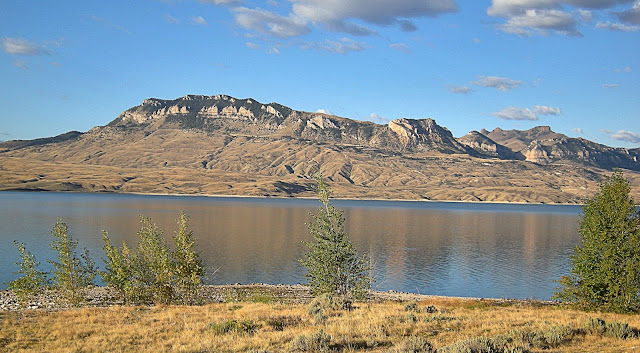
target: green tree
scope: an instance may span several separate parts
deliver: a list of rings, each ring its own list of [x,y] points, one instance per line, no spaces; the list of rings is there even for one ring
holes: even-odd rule
[[[576,248],[571,258],[572,269],[569,276],[562,277],[559,281],[561,285],[554,296],[555,299],[580,305],[588,309],[601,309],[621,312],[636,311],[640,308],[640,214],[633,199],[630,195],[630,182],[618,171],[600,185],[600,189],[583,207],[583,215],[578,229],[583,243]]]
[[[305,242],[310,251],[299,262],[307,268],[307,278],[313,294],[317,295],[325,293],[348,297],[361,298],[366,295],[371,285],[367,256],[358,256],[354,246],[345,234],[343,212],[335,208],[329,200],[332,192],[329,186],[318,173],[315,178],[317,183],[316,189],[322,206],[318,211],[317,215],[312,214],[313,222],[308,224],[309,231],[313,238],[313,242]]]
[[[152,224],[148,217],[142,217],[143,226],[138,233],[139,241],[137,249],[137,257],[136,268],[137,274],[141,277],[139,281],[145,285],[156,302],[168,303],[173,300],[175,292],[173,283],[174,273],[174,268],[171,257],[171,252],[163,235],[162,230],[158,228],[156,224]]]
[[[78,241],[68,234],[68,225],[59,219],[54,226],[51,233],[55,238],[49,246],[58,254],[57,261],[48,261],[55,267],[52,272],[54,276],[53,280],[54,288],[58,289],[63,291],[65,295],[69,296],[73,299],[78,299],[78,290],[92,284],[96,274],[95,265],[94,261],[89,257],[89,252],[86,248],[83,254],[79,257],[76,252]]]
[[[14,241],[14,243],[17,248],[22,262],[15,262],[19,267],[18,271],[13,273],[23,276],[8,283],[7,282],[8,289],[13,291],[21,301],[26,301],[43,291],[47,287],[48,283],[45,272],[38,270],[39,264],[36,260],[35,256],[26,251],[25,244]]]
[[[171,251],[165,239],[161,230],[146,217],[140,217],[143,225],[138,234],[139,241],[137,247],[133,250],[123,243],[121,250],[112,245],[107,233],[103,232],[106,270],[100,273],[107,285],[117,290],[126,302],[140,303],[145,302],[153,302],[168,303],[178,301],[190,303],[195,302],[205,271],[199,254],[195,248],[195,240],[192,231],[188,230],[188,218],[182,211],[177,222],[178,228],[173,237],[175,250]]]
[[[185,301],[190,302],[196,298],[198,290],[202,283],[202,278],[205,274],[205,270],[202,263],[199,253],[195,250],[195,240],[192,231],[188,229],[188,218],[181,210],[177,223],[178,228],[174,234],[173,239],[175,246],[175,250],[172,254],[177,287],[185,297]]]

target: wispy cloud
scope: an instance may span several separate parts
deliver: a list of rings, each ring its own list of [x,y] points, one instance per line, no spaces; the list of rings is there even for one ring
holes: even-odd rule
[[[624,67],[615,69],[614,71],[617,73],[628,73],[632,72],[632,68],[630,66],[626,66]]]
[[[368,118],[369,118],[370,121],[381,124],[385,124],[389,122],[389,119],[386,118],[375,113],[371,113]]]
[[[509,106],[498,112],[492,113],[492,115],[505,120],[524,120],[535,121],[539,120],[539,116],[560,115],[561,113],[561,109],[552,107],[544,106],[539,106],[537,105],[532,108],[526,108],[511,106]]]
[[[463,85],[447,85],[448,89],[448,90],[450,93],[459,94],[467,94],[472,92],[474,90],[473,89],[467,86]]]
[[[294,15],[286,17],[273,12],[260,9],[252,9],[244,7],[238,7],[233,9],[236,22],[245,29],[277,37],[285,38],[290,37],[301,36],[310,33],[310,29],[304,20]]]
[[[127,34],[130,34],[130,31],[126,28],[122,26],[115,24],[108,20],[94,15],[90,16],[90,17],[94,22],[102,24]]]
[[[400,51],[406,53],[410,53],[410,50],[408,45],[403,43],[392,43],[388,45],[390,46],[389,47]]]
[[[316,113],[324,114],[328,115],[332,115],[332,113],[328,110],[321,108],[317,110]]]
[[[32,56],[39,55],[48,55],[52,53],[43,45],[39,45],[33,42],[21,38],[17,38],[3,37],[2,40],[2,47],[5,52],[9,54],[16,55]]]
[[[29,70],[29,68],[26,62],[23,60],[17,59],[19,60],[15,60],[13,64],[14,64],[14,66],[21,68],[25,70]]]
[[[363,50],[367,48],[367,44],[363,42],[359,42],[349,38],[345,37],[338,40],[326,40],[320,43],[308,43],[306,47],[314,48],[324,50],[333,53],[342,54],[346,54],[350,52],[358,52]]]
[[[619,131],[611,135],[611,138],[618,140],[629,142],[637,144],[640,143],[640,134],[636,133],[626,130],[619,130]]]
[[[572,131],[580,135],[584,134],[584,132],[582,128],[573,128]]]
[[[608,89],[612,89],[619,88],[620,86],[620,84],[616,83],[606,83],[601,85],[602,87]]]
[[[534,113],[538,115],[560,115],[561,113],[561,109],[556,107],[542,106],[538,105],[534,105],[533,108]]]
[[[250,48],[254,49],[258,49],[261,48],[261,45],[257,44],[253,42],[246,42],[245,45]]]
[[[596,28],[605,29],[624,32],[635,32],[640,30],[640,26],[636,25],[629,25],[621,23],[611,22],[607,21],[609,22],[599,22],[596,24]]]
[[[243,3],[243,1],[241,0],[200,0],[201,3],[210,3],[216,5],[235,5]]]
[[[164,16],[166,22],[172,24],[178,24],[181,22],[180,19],[173,16],[169,14],[168,14]]]
[[[197,16],[195,17],[191,17],[190,22],[190,24],[200,26],[204,26],[208,25],[207,21],[201,16]]]
[[[506,92],[524,85],[524,81],[514,80],[509,78],[496,76],[484,76],[480,75],[482,76],[478,76],[476,81],[472,81],[471,84],[482,87],[488,87],[495,88],[501,91]]]

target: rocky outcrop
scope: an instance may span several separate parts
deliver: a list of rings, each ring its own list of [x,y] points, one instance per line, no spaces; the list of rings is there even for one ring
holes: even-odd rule
[[[402,150],[417,151],[434,150],[447,153],[467,153],[467,149],[454,138],[451,132],[447,129],[437,125],[433,119],[426,119],[418,120],[402,118],[389,122],[388,127],[396,136],[399,141],[399,145]]]
[[[524,159],[522,154],[514,152],[508,148],[502,145],[497,143],[483,134],[477,131],[471,131],[466,135],[456,140],[462,144],[472,149],[481,156],[493,157],[501,159]]]

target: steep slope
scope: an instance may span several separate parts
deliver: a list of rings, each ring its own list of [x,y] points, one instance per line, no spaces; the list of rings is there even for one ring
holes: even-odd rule
[[[497,143],[480,132],[472,131],[466,135],[457,139],[462,144],[472,149],[477,153],[482,156],[499,158],[500,159],[506,159],[521,160],[525,158],[520,153],[512,151],[512,150],[502,145]]]
[[[540,126],[526,131],[494,129],[493,131],[482,130],[483,134],[495,141],[508,147],[513,151],[522,154],[528,161],[545,164],[561,161],[579,163],[605,169],[621,168],[640,171],[640,151],[636,149],[613,148],[581,138],[570,138],[565,135],[553,132],[548,126]]]
[[[396,119],[385,125],[358,121],[325,114],[296,111],[276,103],[263,104],[252,99],[238,99],[225,95],[209,96],[188,95],[174,100],[149,99],[125,111],[107,125],[94,128],[85,133],[72,133],[54,138],[0,143],[0,190],[42,190],[247,195],[313,196],[313,175],[318,171],[331,180],[337,195],[343,197],[483,201],[541,202],[578,202],[593,190],[607,172],[594,167],[603,161],[610,164],[617,160],[597,158],[586,167],[563,163],[580,152],[574,140],[566,147],[553,139],[561,141],[563,137],[543,127],[522,132],[515,131],[472,132],[456,141],[450,131],[430,119]],[[524,161],[524,152],[532,159],[534,148],[546,164],[537,164]],[[637,151],[625,150],[629,157],[618,160],[625,166],[637,171],[636,165],[627,162]],[[609,148],[583,140],[583,148]],[[519,143],[524,147],[515,152],[502,145],[515,146]]]

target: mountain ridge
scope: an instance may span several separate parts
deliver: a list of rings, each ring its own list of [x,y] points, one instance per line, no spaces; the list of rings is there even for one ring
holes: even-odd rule
[[[187,95],[173,100],[150,98],[126,110],[106,125],[95,127],[84,133],[61,134],[57,137],[18,142],[12,141],[0,143],[0,164],[17,176],[0,181],[0,190],[41,190],[183,193],[301,196],[312,193],[312,176],[318,170],[339,186],[336,190],[349,197],[367,197],[483,201],[547,202],[577,202],[613,168],[624,168],[634,173],[640,171],[640,150],[614,148],[556,133],[544,126],[523,131],[501,129],[473,131],[459,139],[432,119],[396,119],[384,124],[349,119],[327,114],[298,111],[277,103],[263,104],[251,98],[239,99],[225,95]],[[63,174],[49,180],[43,172],[28,177],[13,162],[20,160],[36,169],[39,162],[76,175],[83,169],[92,169],[94,174],[68,178]],[[537,177],[532,190],[531,179],[516,174],[525,171]],[[179,182],[168,180],[168,174],[180,173]],[[132,174],[122,179],[113,174]]]

